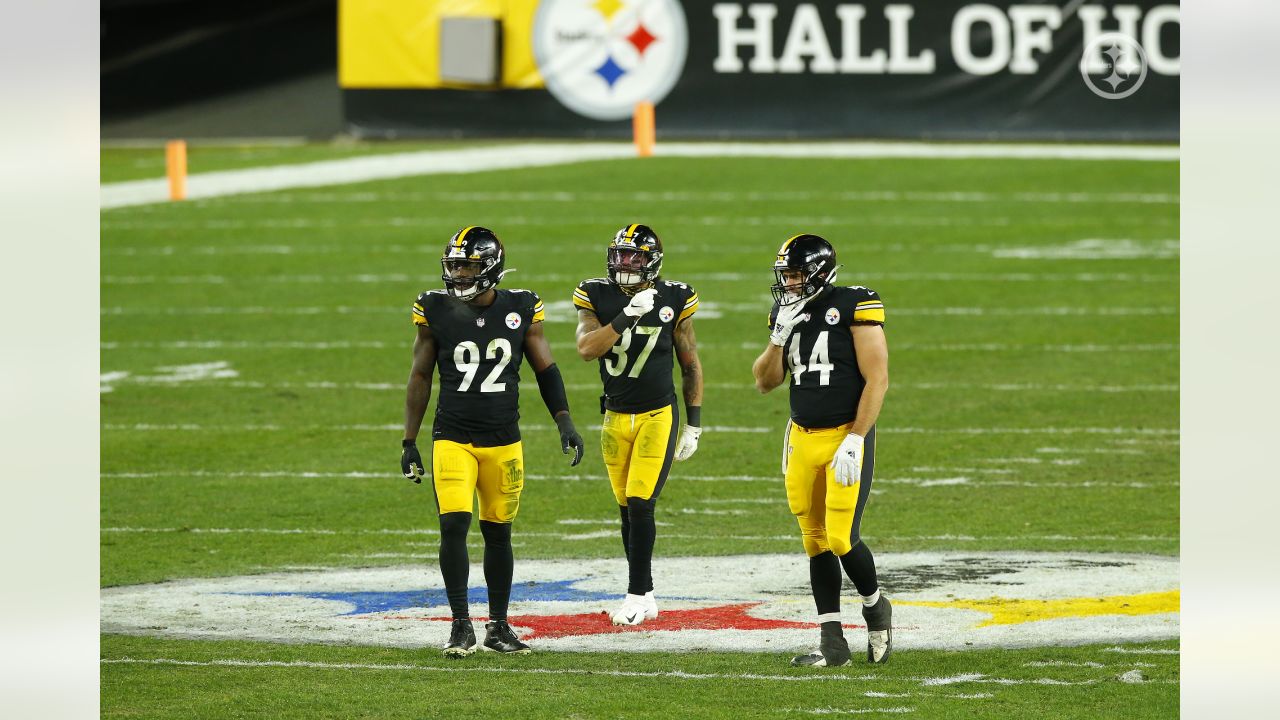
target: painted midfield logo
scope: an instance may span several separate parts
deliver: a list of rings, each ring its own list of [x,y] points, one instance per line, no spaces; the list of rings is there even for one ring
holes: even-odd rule
[[[687,53],[687,29],[684,13],[678,0],[542,0],[535,19],[533,37],[535,59],[548,89],[562,104],[581,115],[600,120],[621,120],[631,116],[638,101],[657,103],[668,94],[682,73]]]
[[[969,648],[1131,642],[1178,637],[1178,559],[1152,556],[1042,553],[885,553],[881,580],[895,604],[895,639],[900,648]],[[664,559],[654,568],[660,606],[659,618],[634,627],[613,626],[606,612],[615,606],[627,581],[625,563],[615,560],[520,560],[512,590],[510,623],[540,650],[640,652],[704,649],[791,652],[809,649],[816,636],[805,561],[792,555]],[[167,636],[413,647],[441,645],[449,632],[450,612],[435,566],[323,570],[189,581],[104,589],[101,594],[102,631]],[[486,612],[487,595],[481,582],[469,592],[472,616],[479,620]],[[855,609],[845,609],[846,627],[861,629],[861,618]],[[484,577],[478,565],[470,576]]]

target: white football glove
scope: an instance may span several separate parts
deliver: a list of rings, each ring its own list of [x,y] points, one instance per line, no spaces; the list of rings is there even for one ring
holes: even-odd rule
[[[769,342],[780,347],[785,347],[787,341],[796,325],[800,323],[804,312],[804,302],[797,302],[792,304],[780,307],[774,325]]]
[[[679,461],[685,460],[692,456],[697,450],[702,428],[688,425],[682,425],[680,432],[674,457],[674,460]]]
[[[655,305],[657,291],[654,287],[639,292],[631,298],[630,303],[621,311],[628,316],[634,318],[639,318],[651,311]]]
[[[860,480],[860,476],[863,460],[864,438],[859,435],[850,433],[841,443],[834,456],[832,462],[836,481],[841,485],[847,487],[857,484]]]

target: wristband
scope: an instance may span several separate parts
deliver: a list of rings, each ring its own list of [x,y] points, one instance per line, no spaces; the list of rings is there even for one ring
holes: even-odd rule
[[[686,424],[695,427],[701,427],[701,406],[688,406],[686,409]]]
[[[624,313],[620,313],[610,322],[610,326],[620,335],[627,329],[633,325],[638,318],[632,318]]]
[[[402,448],[407,448],[407,447],[416,445],[416,439],[403,439],[402,442]]]

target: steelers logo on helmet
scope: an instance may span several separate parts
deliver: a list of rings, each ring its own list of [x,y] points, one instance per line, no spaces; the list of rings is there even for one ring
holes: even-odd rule
[[[655,232],[648,225],[638,224],[630,224],[620,229],[610,243],[607,252],[607,270],[610,281],[624,289],[637,289],[655,281],[660,273],[663,255],[662,244]]]
[[[776,282],[770,287],[774,298],[782,306],[808,301],[835,282],[838,267],[834,248],[827,240],[815,234],[799,234],[788,239],[778,251],[773,267]]]
[[[441,259],[442,277],[445,287],[450,296],[465,301],[473,300],[498,284],[505,271],[505,253],[501,242],[493,231],[479,226],[468,226],[455,233],[448,242]]]

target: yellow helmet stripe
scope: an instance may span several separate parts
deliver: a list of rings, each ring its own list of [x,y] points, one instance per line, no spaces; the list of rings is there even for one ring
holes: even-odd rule
[[[475,226],[468,226],[458,233],[457,238],[455,242],[455,247],[461,248],[464,242],[467,235]]]
[[[793,236],[787,240],[778,252],[779,255],[784,254],[789,246],[791,244],[798,238],[805,234],[804,233]]]

